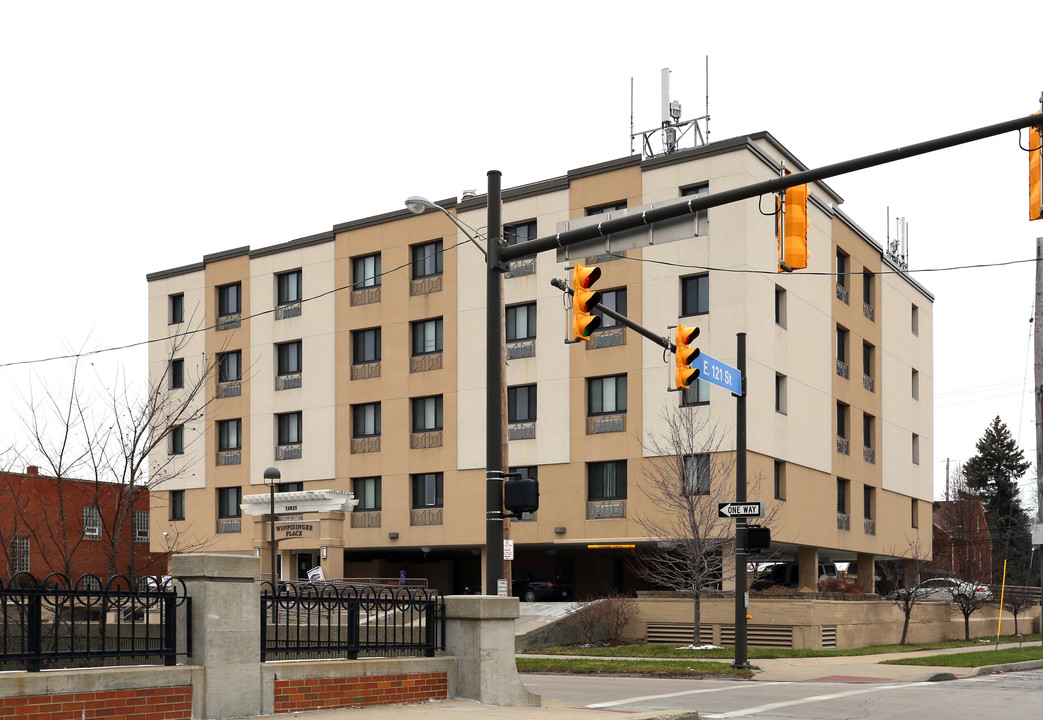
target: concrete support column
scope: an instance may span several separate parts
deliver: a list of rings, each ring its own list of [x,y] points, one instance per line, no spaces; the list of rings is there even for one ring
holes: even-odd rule
[[[457,697],[475,699],[482,704],[509,706],[540,706],[541,698],[527,690],[518,677],[515,659],[514,621],[520,614],[518,598],[485,596],[446,596],[446,652],[457,658]]]
[[[192,598],[192,663],[205,667],[202,718],[252,717],[261,714],[260,629],[260,598],[256,580],[260,571],[260,559],[252,556],[210,553],[173,555],[170,565],[170,573],[184,582],[188,596]]]
[[[807,588],[813,590],[817,590],[818,584],[818,547],[811,547],[801,546],[798,550],[798,568],[799,572],[798,583],[798,588]]]
[[[875,593],[875,557],[873,554],[857,553],[857,583],[859,588],[863,593],[870,594]]]

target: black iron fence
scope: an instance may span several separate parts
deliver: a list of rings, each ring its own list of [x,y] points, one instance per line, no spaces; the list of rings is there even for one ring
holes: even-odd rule
[[[41,580],[25,573],[14,575],[7,583],[0,579],[0,670],[25,670],[34,672],[42,669],[149,664],[176,665],[179,608],[184,608],[184,655],[191,656],[190,598],[186,597],[183,584],[172,578],[151,576],[137,578],[135,582],[124,576],[115,576],[104,581],[97,576],[84,575],[74,582],[62,574],[51,574]]]
[[[269,581],[261,584],[261,661],[338,658],[357,659],[360,655],[371,657],[434,656],[436,650],[445,650],[445,600],[436,590],[387,586],[367,586],[325,583],[282,586],[276,595]]]

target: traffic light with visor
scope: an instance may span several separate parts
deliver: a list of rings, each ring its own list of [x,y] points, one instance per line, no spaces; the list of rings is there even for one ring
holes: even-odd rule
[[[700,333],[699,327],[689,327],[678,325],[675,332],[675,358],[676,362],[675,379],[675,388],[680,390],[689,388],[692,382],[698,378],[699,370],[690,366],[698,357],[700,353],[699,349],[690,347],[691,344]]]
[[[1039,127],[1029,126],[1029,220],[1043,219],[1043,133]]]
[[[779,248],[779,272],[789,271],[806,268],[809,255],[807,245],[808,221],[807,209],[808,195],[808,186],[804,184],[786,189],[783,194],[782,207],[782,223],[776,223]],[[781,234],[778,232],[781,224]]]
[[[583,340],[588,342],[593,332],[601,326],[602,318],[590,314],[594,305],[600,303],[602,296],[600,292],[590,289],[601,276],[600,268],[596,266],[587,267],[577,265],[573,271],[572,341]]]

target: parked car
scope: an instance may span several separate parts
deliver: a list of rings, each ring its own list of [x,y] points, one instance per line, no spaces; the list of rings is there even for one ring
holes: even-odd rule
[[[901,588],[887,595],[887,599],[898,599],[914,592],[922,600],[952,601],[959,595],[973,596],[986,601],[992,600],[993,595],[990,589],[983,584],[971,582],[954,578],[932,578],[923,581],[913,588]]]
[[[759,572],[760,576],[750,587],[755,590],[761,590],[780,585],[795,588],[799,586],[799,567],[797,563],[785,562],[771,565]],[[836,565],[832,563],[819,563],[818,568],[818,581],[838,576]]]
[[[570,597],[572,589],[570,584],[542,573],[531,571],[523,571],[512,578],[512,594],[525,602],[564,600]]]

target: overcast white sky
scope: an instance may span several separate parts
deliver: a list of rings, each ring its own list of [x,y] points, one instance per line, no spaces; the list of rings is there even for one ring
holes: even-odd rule
[[[706,55],[710,58],[711,141],[766,129],[811,168],[1023,116],[1037,110],[1043,85],[1037,4],[996,1],[970,15],[950,3],[795,3],[788,19],[777,2],[622,3],[614,2],[439,3],[101,2],[0,3],[0,242],[3,249],[0,336],[0,450],[14,442],[29,377],[55,388],[69,379],[65,361],[14,365],[82,348],[122,346],[146,339],[146,273],[200,261],[205,254],[244,245],[262,247],[327,230],[337,223],[398,209],[409,194],[441,199],[484,187],[487,169],[500,169],[507,188],[629,153],[630,83],[634,79],[637,130],[659,123],[660,68],[672,68],[673,93],[687,118],[704,114]],[[886,212],[909,219],[911,270],[1032,259],[1043,222],[1027,222],[1026,156],[1015,133],[827,181],[846,201],[842,208],[882,244],[887,236]],[[935,496],[943,494],[945,458],[968,459],[991,418],[999,415],[1034,461],[1031,346],[1034,265],[914,273],[935,296]],[[133,380],[146,377],[146,351],[137,348],[93,357],[93,371],[108,381],[120,365]]]

